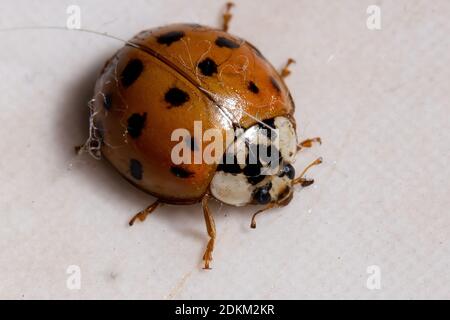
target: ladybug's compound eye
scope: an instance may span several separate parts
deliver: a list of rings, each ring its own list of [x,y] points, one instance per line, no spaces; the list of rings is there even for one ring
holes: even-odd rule
[[[271,196],[269,191],[271,187],[270,183],[269,185],[264,186],[259,188],[255,190],[253,197],[255,201],[259,204],[268,204],[271,200]]]
[[[295,175],[295,169],[292,165],[288,163],[283,168],[279,176],[282,177],[286,175],[290,180],[294,179]]]

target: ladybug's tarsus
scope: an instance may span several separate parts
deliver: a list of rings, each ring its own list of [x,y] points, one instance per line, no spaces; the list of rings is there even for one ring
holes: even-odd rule
[[[313,184],[314,183],[314,179],[299,178],[296,182],[296,184],[300,184],[302,188],[303,187],[307,187]]]
[[[140,212],[135,215],[129,222],[129,225],[132,226],[136,220],[137,219],[138,219],[142,222],[146,219],[148,215],[154,211],[157,207],[162,205],[162,203],[158,200],[156,200],[156,201],[146,208]]]
[[[210,238],[207,245],[203,258],[205,265],[204,264],[204,269],[211,269],[210,266],[210,262],[212,259],[212,252],[213,252],[216,235],[216,231],[214,219],[208,206],[209,195],[208,194],[203,197],[202,201],[202,205],[207,231]]]
[[[226,32],[227,32],[229,28],[229,24],[232,17],[231,10],[231,9],[234,5],[234,3],[232,2],[228,2],[226,5],[225,13],[223,15],[223,23],[222,30]]]
[[[290,75],[291,73],[290,69],[289,71],[289,66],[294,63],[295,63],[295,60],[291,58],[289,58],[287,62],[283,68],[280,73],[280,75],[283,79]]]
[[[313,143],[317,142],[318,143],[321,145],[322,143],[322,141],[320,137],[316,137],[308,139],[307,139],[301,142],[297,145],[297,151],[300,151],[301,149],[308,148],[312,147]]]

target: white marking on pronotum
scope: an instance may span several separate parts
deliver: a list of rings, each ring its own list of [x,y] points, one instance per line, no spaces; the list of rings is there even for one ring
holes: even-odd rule
[[[225,203],[236,206],[243,206],[251,202],[252,194],[252,190],[251,186],[247,181],[247,179],[244,174],[239,174],[235,175],[218,171],[214,176],[211,182],[210,188],[212,193],[215,198]]]
[[[216,172],[211,182],[210,188],[214,197],[224,203],[240,206],[252,203],[255,190],[271,182],[272,186],[269,192],[271,197],[271,201],[283,200],[291,194],[292,180],[286,175],[279,177],[278,174],[282,168],[280,162],[272,170],[269,163],[264,163],[261,161],[262,165],[260,174],[265,176],[261,181],[251,184],[246,176],[242,172],[237,174],[229,173],[220,170]],[[296,138],[291,129],[293,127],[288,125],[289,119],[280,116],[275,118],[275,125],[279,138],[284,141],[285,146],[280,145],[280,149],[287,149],[283,153],[287,153],[294,150],[292,146],[296,146]],[[258,126],[254,125],[247,129],[232,145],[228,146],[226,153],[237,157],[239,151],[243,152],[242,148],[236,148],[244,139],[251,138],[247,140],[255,140],[251,136],[260,134]],[[283,159],[284,163],[290,163],[289,159]],[[243,170],[248,163],[244,162],[244,167],[240,166]],[[237,164],[241,164],[238,157]],[[279,130],[281,125],[284,130]],[[247,152],[253,152],[250,148]],[[266,140],[268,143],[273,141]],[[226,160],[225,164],[229,163]],[[285,193],[288,189],[288,194]]]

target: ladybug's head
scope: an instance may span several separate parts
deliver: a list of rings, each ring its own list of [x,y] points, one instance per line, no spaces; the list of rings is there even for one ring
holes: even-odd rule
[[[295,180],[295,170],[292,164],[297,151],[297,139],[293,123],[287,117],[277,117],[265,120],[246,129],[236,129],[237,138],[227,149],[212,181],[210,187],[212,195],[220,201],[231,205],[240,206],[251,204],[268,205],[272,204],[285,205],[292,199],[293,187]]]

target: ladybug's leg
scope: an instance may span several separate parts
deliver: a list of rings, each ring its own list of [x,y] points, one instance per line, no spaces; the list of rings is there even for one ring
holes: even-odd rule
[[[131,227],[134,223],[136,219],[138,219],[142,222],[145,220],[148,215],[154,211],[157,207],[162,205],[162,203],[157,200],[156,201],[146,208],[140,212],[135,215],[129,222],[129,224]]]
[[[208,206],[208,202],[209,196],[205,195],[202,200],[202,205],[205,221],[208,234],[210,238],[207,245],[203,258],[203,259],[205,263],[204,269],[210,269],[210,268],[209,264],[212,259],[212,253],[214,248],[214,244],[216,236],[216,232],[215,223],[212,215],[210,211]]]
[[[264,212],[268,210],[279,206],[277,202],[272,202],[274,203],[271,203],[266,207],[256,212],[252,217],[251,223],[250,227],[252,228],[256,228],[256,216],[263,212]]]
[[[307,187],[313,184],[314,183],[314,179],[299,178],[295,179],[297,180],[295,184],[299,184],[303,187]]]
[[[304,176],[309,169],[314,166],[322,163],[323,159],[320,157],[318,158],[307,166],[305,168],[298,177],[293,180],[293,185],[298,184],[299,184],[303,187],[309,186],[310,185],[314,183],[314,180],[309,180],[304,178]]]
[[[315,137],[313,138],[307,139],[301,142],[297,145],[297,151],[300,151],[301,149],[308,148],[312,147],[312,144],[315,142],[322,144],[321,138],[319,137]]]
[[[295,63],[295,60],[291,58],[289,58],[287,62],[283,68],[280,73],[280,76],[283,78],[285,78],[290,75],[291,71],[289,70],[289,66],[294,63]]]
[[[229,23],[232,17],[232,14],[230,13],[231,9],[234,5],[234,3],[232,2],[228,2],[226,5],[225,13],[223,15],[223,23],[222,30],[226,32],[227,32],[229,27]]]

